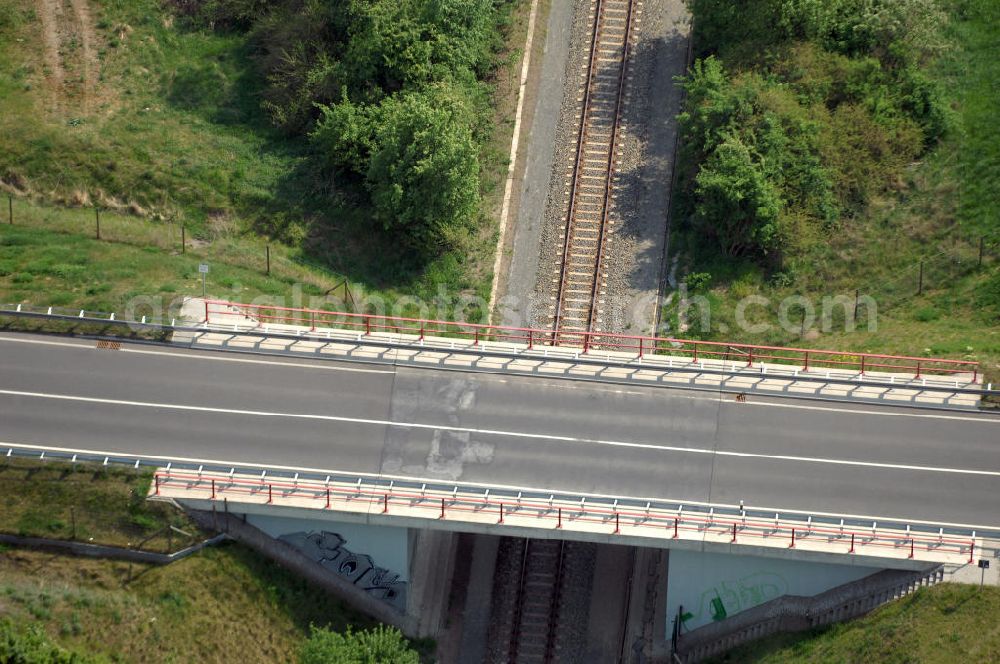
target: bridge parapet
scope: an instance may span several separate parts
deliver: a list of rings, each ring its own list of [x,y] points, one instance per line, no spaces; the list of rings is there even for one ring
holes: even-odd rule
[[[886,527],[873,523],[866,529],[842,519],[839,524],[778,514],[769,519],[754,510],[717,511],[714,507],[657,504],[557,495],[531,495],[499,489],[403,483],[377,478],[331,477],[323,481],[261,475],[163,470],[156,472],[149,496],[189,503],[193,501],[203,510],[210,504],[241,512],[248,506],[281,509],[314,510],[362,519],[366,522],[468,531],[634,544],[660,548],[691,548],[771,555],[780,552],[807,558],[850,558],[915,569],[930,563],[971,564],[980,545],[975,533],[966,536],[915,531],[912,527]]]
[[[274,307],[189,299],[180,318],[120,315],[112,313],[26,305],[0,305],[0,316],[26,317],[170,333],[173,342],[200,348],[294,355],[336,360],[388,363],[449,370],[475,370],[571,379],[729,392],[742,401],[748,394],[803,397],[976,410],[984,397],[1000,395],[991,385],[983,385],[977,362],[679,340],[625,335],[581,346],[550,345],[551,334],[536,330],[328,312],[313,316],[307,308],[268,313]]]

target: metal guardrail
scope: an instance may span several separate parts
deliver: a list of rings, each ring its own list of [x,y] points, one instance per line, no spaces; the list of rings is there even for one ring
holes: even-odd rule
[[[265,338],[320,342],[351,343],[361,346],[424,351],[434,350],[485,358],[524,359],[569,363],[582,366],[750,378],[766,378],[798,383],[913,390],[922,393],[936,393],[970,395],[981,397],[1000,397],[1000,389],[994,390],[992,384],[982,387],[940,377],[906,381],[871,373],[842,377],[816,371],[801,373],[796,369],[780,374],[763,366],[751,369],[741,362],[732,362],[732,366],[707,364],[702,360],[673,362],[670,356],[650,355],[616,359],[609,354],[602,355],[592,349],[589,355],[576,348],[561,346],[547,346],[540,349],[529,344],[514,348],[501,346],[502,340],[488,340],[488,336],[476,337],[465,336],[465,344],[452,342],[449,346],[433,347],[430,338],[413,330],[395,331],[373,329],[364,331],[345,331],[349,339],[332,337],[328,328],[325,333],[317,329],[301,329],[293,332],[272,328],[267,324],[179,324],[176,318],[142,316],[138,320],[120,317],[114,312],[91,312],[61,307],[38,307],[24,304],[0,305],[0,316],[26,318],[129,328],[133,331],[206,333],[217,332]],[[364,361],[387,361],[368,358]]]
[[[432,482],[368,473],[299,471],[259,464],[237,464],[201,463],[161,456],[55,448],[33,445],[2,444],[0,456],[77,463],[117,464],[157,469],[153,476],[207,479],[206,490],[210,487],[211,475],[228,478],[254,477],[258,487],[269,485],[273,488],[306,487],[323,491],[314,495],[317,500],[325,499],[327,487],[351,485],[350,494],[373,496],[383,502],[387,493],[406,501],[418,496],[448,496],[447,500],[463,501],[469,505],[490,504],[500,520],[500,503],[516,510],[517,506],[550,512],[547,518],[555,528],[561,515],[551,507],[557,504],[572,504],[574,509],[603,519],[611,527],[614,514],[631,519],[644,519],[654,512],[661,515],[657,526],[665,532],[683,524],[687,528],[712,524],[714,528],[731,530],[734,523],[740,538],[745,522],[757,530],[756,538],[765,530],[772,531],[777,520],[790,545],[792,529],[799,543],[813,534],[834,535],[847,534],[843,540],[845,552],[850,545],[850,532],[869,538],[880,532],[895,539],[895,548],[902,546],[900,532],[910,546],[946,544],[965,550],[978,538],[1000,539],[1000,530],[897,520],[872,521],[864,518],[786,510],[779,512],[758,508],[666,499],[662,500],[601,496],[575,493],[521,490],[478,483]],[[429,509],[440,510],[439,498]],[[260,493],[262,503],[266,501],[265,495]],[[565,511],[562,518],[571,518]]]
[[[979,363],[974,361],[809,349],[594,332],[560,330],[558,334],[551,330],[489,325],[299,308],[246,304],[220,300],[206,300],[204,321],[209,322],[212,314],[232,315],[235,310],[259,322],[299,325],[315,330],[318,325],[362,332],[366,335],[377,332],[419,335],[421,339],[428,335],[441,336],[455,336],[472,340],[474,345],[486,340],[523,343],[530,347],[541,345],[581,348],[583,353],[596,349],[633,352],[640,357],[657,354],[705,359],[745,359],[747,367],[763,362],[796,365],[807,371],[811,368],[830,368],[856,370],[862,375],[867,371],[891,371],[914,374],[918,378],[924,375],[972,374],[972,383],[977,382],[980,372]]]
[[[971,564],[976,548],[975,537],[962,538],[913,532],[911,528],[894,530],[875,524],[863,530],[852,526],[819,524],[808,518],[806,524],[788,523],[775,513],[773,519],[747,515],[745,509],[729,516],[710,508],[708,514],[683,509],[683,504],[671,509],[650,502],[643,505],[581,500],[554,494],[546,496],[502,495],[488,490],[471,492],[458,486],[431,489],[425,484],[409,488],[390,481],[389,486],[377,482],[346,482],[332,478],[319,482],[303,478],[288,479],[229,474],[180,472],[174,469],[154,473],[154,494],[171,489],[214,501],[230,497],[267,505],[284,505],[330,510],[339,502],[355,511],[388,515],[405,508],[408,517],[507,525],[516,517],[522,527],[526,518],[530,527],[579,532],[595,532],[614,535],[632,534],[661,539],[714,541],[794,549],[821,546],[826,553],[862,554],[913,559],[947,556],[954,559],[967,557]]]

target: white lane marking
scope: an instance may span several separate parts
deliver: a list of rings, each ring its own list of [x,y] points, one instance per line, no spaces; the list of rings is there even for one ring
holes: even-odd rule
[[[395,373],[390,370],[367,369],[354,367],[347,367],[324,364],[314,364],[298,362],[287,362],[251,359],[238,357],[229,357],[199,353],[158,351],[124,347],[121,352],[146,355],[163,356],[174,358],[205,360],[220,362],[229,362],[287,367],[359,373],[388,374]],[[93,349],[93,345],[80,343],[59,342],[30,339],[22,339],[0,336],[0,341],[5,341],[67,347],[79,349]]]
[[[291,413],[213,407],[63,395],[0,389],[0,395],[5,395],[124,406],[225,414],[255,417],[269,417],[329,421],[357,424],[487,435],[492,435],[581,444],[587,444],[724,457],[747,458],[864,467],[984,476],[1000,477],[1000,471],[972,469],[951,468],[800,456],[744,452],[664,445],[659,444],[597,439],[525,432],[396,421],[321,414]]]
[[[155,461],[236,467],[253,467],[276,471],[339,475],[350,475],[375,479],[388,479],[484,489],[489,488],[544,495],[557,494],[598,499],[617,499],[621,501],[678,503],[685,505],[731,509],[742,507],[748,510],[769,513],[808,515],[882,522],[902,522],[916,525],[983,530],[991,530],[1000,526],[929,521],[896,516],[849,514],[801,510],[769,506],[755,506],[708,502],[659,497],[614,495],[553,488],[541,488],[528,486],[474,482],[454,482],[444,478],[357,471],[350,471],[243,461],[221,460],[205,458],[170,456],[114,451],[103,451],[19,442],[0,441],[0,448],[16,448],[114,458],[119,457],[139,458]]]
[[[1000,418],[988,416],[964,416],[921,413],[880,411],[870,410],[812,406],[793,404],[747,401],[742,403],[731,402],[740,407],[752,406],[821,411],[825,411],[837,414],[854,414],[878,416],[900,417],[965,421],[992,424],[1000,424]]]
[[[1000,424],[1000,418],[988,416],[966,416],[925,413],[901,412],[840,408],[834,405],[824,406],[779,403],[752,400],[738,404],[732,401],[732,406],[741,408],[754,407],[766,407],[828,412],[836,414],[840,413],[889,417],[921,418],[957,421],[967,421],[988,424]],[[161,355],[174,358],[188,358],[315,369],[322,369],[347,372],[390,374],[395,372],[389,370],[367,369],[316,364],[282,362],[228,357],[180,352],[168,352],[125,348],[124,351],[138,354]],[[92,349],[91,345],[0,336],[0,341],[41,344],[86,349]],[[719,396],[705,397],[701,396],[672,394],[667,398],[719,402]],[[585,388],[571,388],[561,385],[558,389],[587,389]],[[412,367],[424,370],[434,370],[427,367]],[[625,394],[645,394],[642,392],[625,392]],[[344,359],[343,362],[352,362],[357,360]],[[772,399],[772,395],[761,395]]]

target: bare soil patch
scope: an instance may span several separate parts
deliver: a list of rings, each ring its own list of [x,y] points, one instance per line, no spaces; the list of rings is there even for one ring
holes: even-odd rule
[[[43,72],[51,101],[50,109],[55,112],[69,114],[87,114],[93,109],[97,94],[100,66],[98,54],[100,41],[87,0],[35,0],[35,7],[40,20],[43,46]]]

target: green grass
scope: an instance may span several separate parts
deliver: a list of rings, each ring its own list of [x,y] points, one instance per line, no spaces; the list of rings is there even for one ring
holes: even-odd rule
[[[372,627],[374,622],[241,545],[232,543],[207,549],[170,565],[157,567],[135,564],[130,567],[128,563],[78,558],[10,548],[0,558],[0,613],[22,628],[38,625],[60,646],[115,662],[291,662],[311,623],[340,631],[350,626],[356,629]]]
[[[375,622],[242,545],[231,543],[205,549],[166,567],[66,556],[10,547],[0,548],[0,615],[20,633],[32,626],[41,627],[55,644],[109,662],[263,662],[293,661],[312,624],[337,631],[372,628]],[[104,467],[6,458],[0,465],[0,531],[70,540],[75,522],[76,539],[121,546],[136,542],[172,524],[200,538],[202,534],[179,510],[167,504],[145,501],[152,472],[117,466]],[[432,641],[422,640],[412,644],[427,660],[435,647]],[[160,536],[142,548],[149,550],[167,550],[168,539]],[[187,544],[182,535],[173,536],[174,549]]]
[[[7,303],[30,302],[41,305],[77,307],[101,311],[120,311],[132,298],[143,296],[167,303],[187,295],[201,295],[202,285],[198,264],[208,262],[207,289],[210,296],[245,301],[264,295],[291,299],[297,292],[302,304],[309,304],[309,297],[319,297],[340,282],[332,273],[298,263],[294,253],[282,247],[272,247],[271,275],[265,275],[264,247],[247,239],[219,241],[180,253],[180,237],[176,230],[158,223],[109,213],[101,215],[102,241],[95,240],[93,213],[85,210],[43,207],[18,200],[14,225],[0,225],[0,300]]]
[[[263,83],[253,64],[251,47],[245,35],[193,28],[156,0],[92,0],[90,4],[98,35],[100,81],[93,92],[85,96],[77,84],[53,91],[46,81],[41,47],[27,50],[19,44],[41,44],[41,24],[31,0],[11,0],[0,20],[0,187],[40,206],[38,216],[53,222],[65,212],[52,206],[86,207],[97,204],[127,215],[132,226],[150,226],[146,235],[172,236],[152,244],[176,248],[179,224],[217,255],[247,254],[246,259],[263,269],[263,237],[268,237],[277,253],[318,267],[300,278],[328,289],[346,277],[354,287],[393,300],[404,294],[431,299],[443,285],[452,300],[471,293],[488,299],[496,231],[494,210],[501,195],[517,85],[506,85],[509,65],[498,71],[494,95],[496,140],[487,150],[483,167],[483,210],[476,228],[460,238],[456,247],[427,262],[415,263],[394,239],[380,232],[352,193],[317,178],[306,141],[278,133],[259,107]],[[510,37],[511,54],[523,43],[528,3],[516,10]],[[161,282],[162,269],[154,271],[147,288],[185,287],[176,275]],[[92,229],[93,211],[81,210],[78,218],[60,225]],[[18,278],[21,292],[31,291],[34,273],[28,270]],[[122,291],[116,275],[100,285]]]
[[[176,550],[200,538],[202,534],[184,514],[169,504],[145,501],[153,471],[146,469],[138,471],[116,466],[104,467],[94,464],[72,464],[11,458],[0,461],[0,532],[28,536],[83,541],[116,546],[135,546],[141,542],[143,550],[160,551]],[[191,536],[176,534],[169,537],[162,531],[169,526],[177,527]]]
[[[843,222],[822,237],[812,238],[803,255],[794,257],[791,275],[769,274],[750,262],[721,258],[700,248],[696,237],[679,235],[688,273],[709,273],[710,284],[700,292],[712,303],[711,330],[695,325],[686,331],[678,325],[676,303],[663,312],[673,335],[707,339],[978,360],[982,363],[989,381],[1000,382],[1000,220],[1000,131],[993,111],[1000,103],[1000,64],[995,57],[995,38],[1000,6],[990,0],[950,1],[952,21],[945,29],[950,49],[929,66],[926,73],[938,80],[953,99],[955,127],[922,161],[908,166],[891,189],[878,197],[857,218]],[[852,301],[856,290],[875,299],[878,307],[878,331],[868,332],[863,307],[858,331],[844,330],[842,309],[836,309],[829,331],[816,324],[801,333],[802,308],[789,307],[790,330],[779,325],[779,303],[788,296],[803,295],[819,310],[822,296],[842,296]],[[768,324],[765,331],[751,332],[737,326],[735,311],[740,300],[750,294],[768,298],[769,306],[750,306],[748,320]],[[978,263],[979,241],[986,237],[983,266]],[[924,275],[922,293],[918,294],[922,262]]]
[[[865,617],[811,633],[783,635],[768,638],[737,649],[715,661],[767,663],[817,662],[897,664],[968,662],[995,662],[1000,660],[1000,623],[996,620],[1000,607],[1000,588],[948,583],[920,590],[904,599],[893,602]]]

